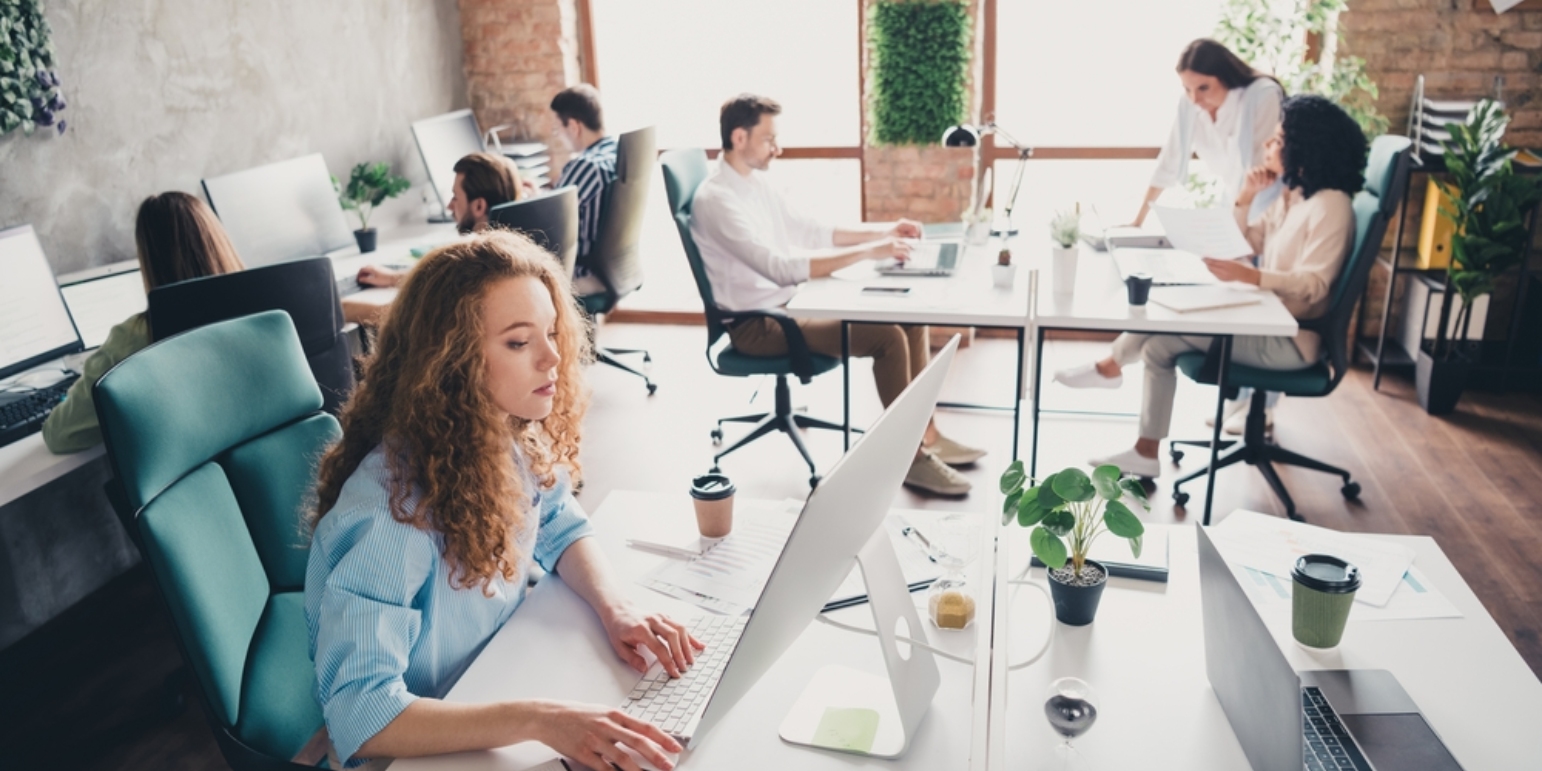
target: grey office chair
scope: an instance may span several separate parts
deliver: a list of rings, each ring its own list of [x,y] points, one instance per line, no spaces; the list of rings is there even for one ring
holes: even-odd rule
[[[355,385],[352,355],[342,330],[346,322],[339,300],[331,259],[322,256],[179,282],[152,290],[148,297],[148,316],[153,340],[159,341],[191,329],[217,322],[271,310],[286,311],[298,332],[310,370],[323,393],[325,411],[336,416]]]
[[[570,276],[576,263],[578,243],[578,219],[577,192],[575,188],[564,188],[544,194],[498,205],[488,210],[488,219],[492,225],[522,232],[556,256],[562,267],[563,274]]]
[[[607,186],[602,207],[598,234],[588,254],[580,256],[580,262],[598,278],[604,287],[602,292],[578,298],[591,316],[611,312],[622,297],[642,287],[643,277],[639,245],[649,189],[656,166],[655,130],[652,126],[619,135],[615,180]],[[657,389],[647,374],[619,360],[618,355],[641,354],[645,363],[652,360],[647,350],[606,348],[595,345],[596,360],[643,378],[650,395]]]

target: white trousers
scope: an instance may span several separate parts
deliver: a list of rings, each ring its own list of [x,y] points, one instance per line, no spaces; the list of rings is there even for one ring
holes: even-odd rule
[[[1188,351],[1208,351],[1212,338],[1207,336],[1151,335],[1124,332],[1113,343],[1112,356],[1122,367],[1141,361],[1145,366],[1140,426],[1140,438],[1159,440],[1166,438],[1169,432],[1176,385],[1176,357]],[[1299,369],[1309,366],[1290,337],[1235,336],[1231,346],[1231,361],[1255,367],[1282,371]]]

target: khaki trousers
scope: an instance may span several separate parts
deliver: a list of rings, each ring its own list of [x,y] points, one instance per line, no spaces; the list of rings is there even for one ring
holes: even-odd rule
[[[874,374],[880,399],[886,408],[929,362],[929,340],[926,326],[906,326],[887,324],[852,324],[849,329],[849,352],[852,357],[873,357]],[[745,354],[753,356],[782,356],[788,353],[786,339],[780,324],[771,318],[759,317],[744,320],[730,329],[729,336],[735,348]],[[796,320],[812,352],[839,358],[841,350],[841,320]]]

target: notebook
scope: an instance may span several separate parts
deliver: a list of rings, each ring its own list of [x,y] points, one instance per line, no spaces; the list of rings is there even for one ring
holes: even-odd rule
[[[1148,300],[1153,303],[1181,313],[1211,310],[1250,305],[1261,303],[1262,299],[1257,292],[1239,289],[1222,285],[1212,286],[1179,286],[1153,287]]]

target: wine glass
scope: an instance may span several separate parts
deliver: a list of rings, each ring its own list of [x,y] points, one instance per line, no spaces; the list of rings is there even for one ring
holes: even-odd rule
[[[1055,747],[1056,767],[1062,769],[1084,769],[1089,767],[1088,763],[1072,744],[1072,740],[1087,732],[1096,721],[1098,713],[1097,703],[1099,699],[1092,687],[1083,680],[1072,677],[1064,677],[1056,680],[1051,684],[1045,706],[1046,717],[1052,728],[1064,738],[1063,742]]]

